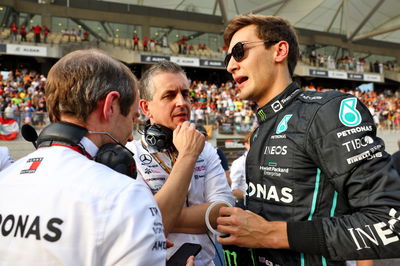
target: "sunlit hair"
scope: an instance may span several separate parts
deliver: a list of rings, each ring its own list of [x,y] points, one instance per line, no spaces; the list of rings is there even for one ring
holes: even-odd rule
[[[100,102],[104,99],[109,92],[116,91],[120,93],[119,103],[121,115],[127,116],[136,96],[137,79],[127,66],[111,57],[102,51],[94,49],[89,50],[80,50],[72,52],[61,58],[50,70],[45,86],[46,100],[49,117],[52,122],[60,121],[61,114],[66,114],[71,115],[82,122],[86,122],[89,116]]]
[[[224,33],[224,39],[225,45],[229,46],[232,38],[235,33],[242,28],[251,25],[257,25],[257,37],[262,40],[269,41],[285,41],[289,44],[288,65],[288,69],[291,76],[293,76],[294,70],[296,66],[299,56],[299,48],[297,35],[292,25],[286,20],[282,18],[274,16],[270,16],[256,15],[251,14],[247,15],[241,15],[234,18],[230,21]],[[271,44],[266,43],[265,46],[267,49]]]

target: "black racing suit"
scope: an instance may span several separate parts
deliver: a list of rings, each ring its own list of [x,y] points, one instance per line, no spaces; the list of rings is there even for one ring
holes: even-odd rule
[[[247,156],[246,167],[248,189],[247,208],[271,221],[288,221],[288,236],[291,250],[261,249],[253,250],[255,262],[261,265],[345,265],[344,260],[353,259],[400,257],[400,178],[392,164],[390,155],[385,152],[383,141],[376,136],[376,128],[368,109],[352,95],[333,91],[326,93],[303,91],[294,82],[279,95],[257,111],[257,117],[260,125],[251,138],[251,148]]]

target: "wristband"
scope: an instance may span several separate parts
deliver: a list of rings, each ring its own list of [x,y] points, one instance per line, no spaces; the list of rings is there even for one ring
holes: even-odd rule
[[[213,228],[212,227],[209,220],[209,216],[212,209],[213,208],[217,205],[220,204],[224,204],[228,206],[228,207],[232,207],[232,206],[229,202],[222,200],[219,200],[212,202],[208,207],[205,214],[205,222],[208,229],[210,231],[215,235],[220,235],[222,234]]]

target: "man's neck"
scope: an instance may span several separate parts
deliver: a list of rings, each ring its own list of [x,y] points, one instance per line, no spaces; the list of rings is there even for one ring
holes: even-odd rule
[[[269,89],[268,87],[263,97],[258,101],[257,100],[257,105],[260,107],[264,106],[277,96],[280,94],[293,82],[290,76],[288,76],[285,78],[276,80],[276,81]]]

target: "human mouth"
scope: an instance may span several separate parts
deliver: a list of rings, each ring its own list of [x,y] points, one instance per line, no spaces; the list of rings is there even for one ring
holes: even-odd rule
[[[246,76],[238,76],[233,79],[238,83],[239,86],[243,83],[248,80],[248,77]]]

